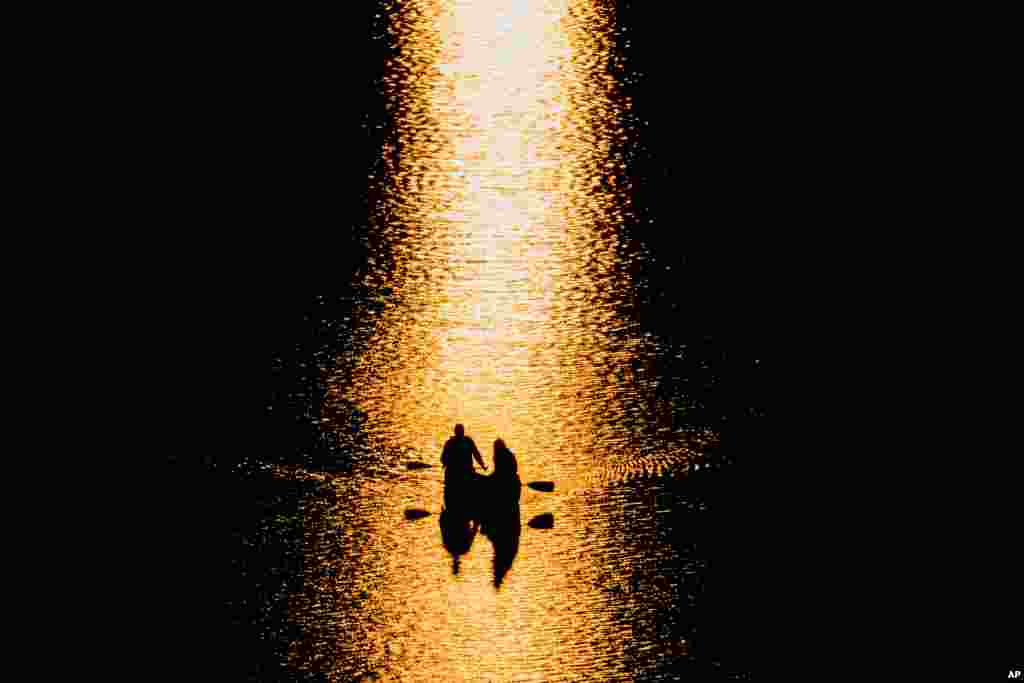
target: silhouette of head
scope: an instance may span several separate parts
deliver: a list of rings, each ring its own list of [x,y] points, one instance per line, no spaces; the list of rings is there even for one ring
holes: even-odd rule
[[[454,428],[455,435],[460,437],[464,436],[464,426],[461,424],[456,424]]]
[[[494,449],[497,453],[497,451],[505,450],[507,448],[505,442],[500,438],[495,440],[494,445]]]

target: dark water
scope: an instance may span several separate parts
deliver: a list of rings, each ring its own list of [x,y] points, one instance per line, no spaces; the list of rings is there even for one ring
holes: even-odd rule
[[[352,145],[367,173],[360,206],[347,209],[363,223],[333,239],[336,294],[317,297],[276,293],[262,311],[272,362],[259,447],[217,454],[209,482],[197,497],[212,521],[207,538],[215,585],[233,619],[219,656],[226,674],[248,672],[253,680],[667,680],[676,675],[737,676],[756,670],[761,621],[757,472],[771,453],[763,431],[765,353],[759,328],[770,320],[753,255],[763,235],[737,243],[729,236],[756,212],[736,212],[737,202],[767,204],[766,196],[726,159],[742,149],[741,117],[674,118],[654,84],[661,53],[645,52],[636,10],[619,6],[618,20],[598,3],[539,3],[532,13],[511,2],[503,12],[473,14],[463,3],[451,3],[447,14],[385,12],[373,30],[394,30],[387,56],[404,58],[380,71],[381,122]],[[440,447],[455,421],[464,422],[490,465],[490,443],[500,435],[516,451],[523,482],[552,481],[553,491],[525,487],[516,514],[486,528],[442,516]],[[486,29],[510,36],[504,45],[487,41]],[[463,36],[450,47],[445,31]]]

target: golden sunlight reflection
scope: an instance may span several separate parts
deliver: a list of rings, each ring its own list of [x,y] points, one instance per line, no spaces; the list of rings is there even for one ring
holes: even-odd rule
[[[388,148],[387,204],[374,217],[390,251],[382,308],[365,353],[330,379],[329,404],[356,406],[365,413],[369,445],[351,476],[329,478],[336,496],[307,503],[306,553],[310,566],[303,591],[293,596],[292,614],[303,630],[291,647],[293,668],[328,672],[335,681],[365,675],[381,680],[630,680],[637,672],[636,654],[658,640],[635,594],[623,587],[646,570],[636,546],[645,532],[629,518],[630,495],[613,484],[686,467],[697,444],[661,424],[644,359],[650,347],[626,314],[631,297],[616,229],[629,200],[613,180],[621,160],[611,153],[624,106],[608,71],[613,3],[596,0],[411,0],[393,8],[391,30],[401,49],[389,72],[389,93],[397,124]],[[556,481],[554,493],[522,489],[522,525],[469,537],[470,548],[454,563],[439,528],[443,484],[440,466],[410,473],[404,465],[413,460],[437,464],[442,446],[457,421],[463,423],[490,465],[492,440],[500,436],[516,451],[521,479]],[[532,528],[525,521],[542,513],[554,516],[553,528]],[[430,510],[432,517],[413,523],[403,520],[403,510]]]

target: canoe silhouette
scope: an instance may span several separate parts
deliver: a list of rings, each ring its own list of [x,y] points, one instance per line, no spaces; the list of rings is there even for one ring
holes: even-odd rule
[[[468,475],[447,477],[445,482],[444,497],[444,505],[447,510],[478,519],[483,517],[508,511],[516,507],[520,498],[522,483],[517,475],[497,475],[484,476],[474,472]]]

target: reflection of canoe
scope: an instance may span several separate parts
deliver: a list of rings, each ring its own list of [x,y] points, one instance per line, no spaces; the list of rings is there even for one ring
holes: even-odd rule
[[[484,476],[474,473],[467,476],[447,478],[445,483],[444,500],[446,509],[477,519],[512,510],[518,503],[521,491],[521,482],[518,476],[509,477],[496,475]]]
[[[486,476],[473,473],[465,476],[446,476],[441,523],[442,541],[453,558],[452,572],[458,575],[460,556],[468,552],[478,529],[489,538],[494,547],[494,586],[498,588],[509,570],[518,550],[521,529],[519,503],[521,483],[517,475],[497,474]]]

